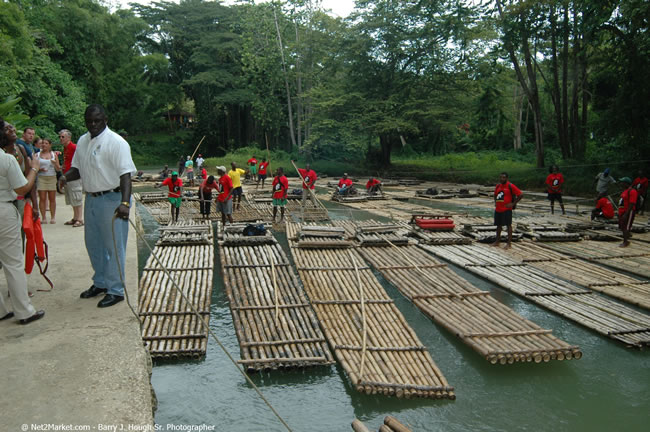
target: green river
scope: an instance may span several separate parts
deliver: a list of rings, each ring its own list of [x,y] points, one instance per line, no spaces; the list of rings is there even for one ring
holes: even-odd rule
[[[490,290],[497,299],[544,328],[553,329],[556,336],[583,349],[583,359],[535,364],[492,365],[458,339],[426,317],[378,274],[378,278],[424,344],[456,393],[456,401],[408,399],[360,394],[352,388],[342,368],[338,365],[305,369],[279,370],[250,375],[257,386],[294,431],[351,431],[350,422],[357,417],[372,430],[377,430],[386,415],[393,415],[416,431],[641,431],[650,429],[650,351],[633,350],[530,303],[461,269],[451,266],[458,273],[481,289]],[[156,363],[153,370],[152,383],[159,401],[155,419],[158,424],[215,424],[216,430],[239,431],[281,431],[285,429],[214,341],[210,339],[206,357],[197,361],[169,361]],[[215,269],[210,325],[228,351],[238,360],[239,350],[218,264]],[[154,242],[157,237],[156,223],[141,206],[139,212],[148,239]],[[328,202],[333,218],[349,218],[351,212]],[[140,245],[139,261],[141,269],[147,256],[145,248]],[[381,218],[356,212],[355,218]],[[286,248],[286,237],[280,235],[279,239]]]

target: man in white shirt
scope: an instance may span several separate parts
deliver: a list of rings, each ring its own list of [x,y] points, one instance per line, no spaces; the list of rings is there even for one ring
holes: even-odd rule
[[[29,166],[27,178],[23,174],[13,154],[8,154],[4,151],[6,147],[13,145],[16,139],[15,128],[0,118],[0,258],[7,280],[7,290],[0,291],[0,321],[16,317],[21,324],[26,324],[44,317],[44,311],[36,311],[29,299],[21,234],[22,221],[17,208],[14,204],[18,195],[25,195],[33,188],[40,165],[40,158],[33,158],[26,161]],[[12,311],[7,308],[6,303],[11,303]]]
[[[108,307],[124,300],[124,287],[120,277],[120,272],[124,275],[126,245],[128,236],[128,221],[131,202],[131,178],[136,172],[128,143],[119,135],[107,127],[107,118],[102,105],[92,104],[85,110],[85,121],[88,132],[79,139],[70,170],[59,181],[63,183],[81,178],[83,188],[86,192],[84,213],[85,225],[85,244],[94,272],[93,285],[81,293],[80,298],[90,298],[106,292],[105,297],[98,303],[98,307]],[[117,250],[116,256],[113,238],[113,226]]]
[[[202,167],[204,163],[204,159],[201,154],[199,154],[197,160],[196,158],[197,171],[200,173]]]

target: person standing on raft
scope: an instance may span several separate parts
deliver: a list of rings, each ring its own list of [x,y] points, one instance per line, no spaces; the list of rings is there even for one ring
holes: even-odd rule
[[[636,207],[638,200],[638,193],[636,189],[632,187],[632,180],[628,177],[622,177],[619,181],[627,186],[627,187],[621,194],[618,211],[619,217],[618,221],[619,223],[619,227],[623,234],[623,241],[618,247],[625,247],[629,246],[630,233],[634,220]]]
[[[512,213],[519,201],[523,198],[523,192],[513,184],[509,182],[507,173],[503,172],[500,176],[500,182],[495,188],[494,196],[495,204],[494,223],[496,226],[496,239],[492,246],[499,246],[501,237],[502,228],[503,224],[507,226],[508,237],[506,249],[511,248],[512,234]]]
[[[263,157],[262,162],[259,163],[258,176],[256,184],[256,190],[258,187],[261,179],[262,184],[262,188],[264,188],[265,179],[267,178],[267,172],[269,164],[265,157],[264,159]]]
[[[283,222],[284,219],[285,207],[287,203],[288,186],[289,188],[288,180],[284,174],[282,166],[276,169],[276,175],[273,180],[272,184],[273,196],[272,194],[273,212],[273,222],[275,222],[278,206],[281,210],[281,215],[280,222]]]
[[[219,176],[218,185],[217,210],[221,213],[222,219],[222,226],[226,225],[226,219],[232,224],[234,219],[232,218],[233,202],[232,198],[233,192],[233,184],[231,178],[226,173],[226,166],[217,166],[217,172]]]
[[[554,214],[554,204],[557,199],[561,207],[563,216],[566,214],[562,198],[562,186],[564,182],[564,177],[559,171],[558,165],[552,165],[550,174],[546,177],[546,182],[548,194],[547,196],[550,202],[551,210],[551,214]]]
[[[227,173],[232,182],[233,192],[233,210],[239,210],[240,208],[243,191],[241,181],[241,175],[244,175],[246,172],[242,169],[237,167],[235,162],[231,162],[231,170]]]
[[[257,176],[257,161],[255,155],[254,155],[246,162],[249,167],[252,178],[253,181],[257,182],[258,177]]]
[[[212,196],[212,190],[218,190],[218,185],[213,176],[209,176],[204,180],[199,188],[200,211],[204,219],[209,219]]]
[[[182,196],[183,182],[178,176],[178,172],[174,171],[170,177],[168,177],[161,183],[154,185],[155,189],[164,186],[168,186],[169,191],[168,194],[168,201],[170,202],[171,222],[178,222],[179,213],[182,202]]]
[[[315,187],[315,183],[317,179],[317,175],[315,171],[311,169],[310,165],[311,164],[307,163],[304,169],[299,168],[298,171],[300,176],[302,180],[302,196],[301,205],[304,209],[306,204],[308,198],[316,208],[317,204],[313,195]]]

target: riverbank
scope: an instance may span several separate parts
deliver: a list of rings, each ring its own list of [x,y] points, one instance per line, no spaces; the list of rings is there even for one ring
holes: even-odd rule
[[[36,308],[45,310],[45,318],[25,326],[18,325],[15,320],[0,321],[0,364],[3,370],[3,390],[0,394],[0,431],[19,431],[22,425],[57,424],[87,425],[97,428],[100,424],[123,425],[125,431],[129,425],[153,425],[153,402],[150,380],[151,360],[142,343],[138,321],[125,302],[103,309],[95,307],[101,296],[91,299],[80,299],[79,294],[91,285],[92,268],[85,250],[83,229],[64,225],[72,216],[72,208],[65,205],[63,195],[57,195],[57,224],[43,225],[44,237],[49,246],[50,265],[47,274],[56,286],[52,292],[40,292],[36,290],[49,288],[36,267],[28,278],[29,288],[34,294],[32,302]],[[127,248],[126,283],[132,302],[136,301],[138,281],[136,236],[131,228]],[[0,277],[0,289],[6,289],[6,279]]]

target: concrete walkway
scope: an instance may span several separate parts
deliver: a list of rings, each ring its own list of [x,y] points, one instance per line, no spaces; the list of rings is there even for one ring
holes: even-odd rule
[[[56,286],[52,292],[37,292],[49,287],[36,268],[28,277],[29,289],[35,294],[31,301],[37,309],[45,309],[44,319],[22,326],[14,319],[0,322],[0,431],[34,430],[31,424],[66,424],[91,426],[89,430],[102,430],[100,425],[111,424],[124,425],[122,430],[128,430],[129,425],[153,425],[152,392],[150,382],[151,360],[142,343],[138,322],[125,301],[109,308],[101,309],[96,306],[102,295],[92,299],[80,299],[79,294],[92,285],[92,269],[85,249],[83,227],[75,228],[62,224],[73,216],[71,207],[65,206],[63,195],[57,195],[57,224],[43,225],[44,237],[49,246],[50,266],[47,274]],[[131,300],[137,309],[137,252],[135,231],[130,230],[127,251],[126,281]],[[0,274],[0,289],[7,290],[5,275]],[[131,218],[136,216],[133,208]]]

